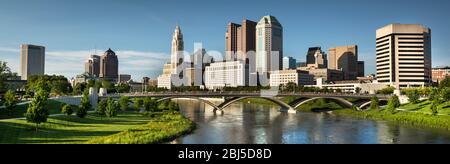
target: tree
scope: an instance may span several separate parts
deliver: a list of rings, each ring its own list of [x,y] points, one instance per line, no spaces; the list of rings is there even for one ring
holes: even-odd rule
[[[62,107],[61,112],[66,115],[69,116],[73,114],[73,110],[71,105],[67,104],[63,104]]]
[[[440,89],[445,88],[449,88],[450,86],[450,77],[447,76],[444,80],[440,81],[439,86]]]
[[[150,98],[146,98],[144,101],[144,111],[149,112],[156,112],[158,109],[158,104],[155,99]]]
[[[378,97],[374,96],[373,98],[372,96],[370,107],[371,110],[375,110],[379,109],[379,101]]]
[[[112,118],[110,117],[115,117],[117,114],[117,106],[115,102],[112,98],[108,98],[107,103],[106,112],[106,116]]]
[[[16,107],[17,103],[18,103],[18,99],[16,97],[15,93],[13,91],[9,90],[9,91],[5,93],[4,98],[4,102],[5,100],[4,104],[5,108],[7,111],[9,115],[11,115]]]
[[[5,91],[7,87],[6,86],[4,83],[4,81],[5,81],[9,78],[17,76],[16,75],[16,74],[11,72],[11,69],[7,66],[7,62],[0,61],[0,92],[1,92]]]
[[[408,92],[407,95],[408,99],[410,103],[415,104],[419,103],[419,99],[420,97],[417,90],[412,90]]]
[[[47,102],[48,96],[48,94],[45,90],[39,89],[36,93],[32,101],[29,105],[26,114],[25,112],[25,116],[27,120],[27,122],[33,123],[35,124],[36,132],[38,129],[39,124],[46,122],[49,114],[48,111],[45,107]]]
[[[433,116],[436,116],[438,113],[437,105],[438,107],[439,103],[437,100],[437,99],[434,99],[431,104],[430,109],[431,111]]]
[[[387,87],[389,88],[385,88],[381,90],[377,91],[377,94],[382,94],[389,95],[394,93],[395,88],[393,87]]]
[[[433,101],[431,100],[439,99],[440,94],[438,89],[436,88],[432,88],[430,92],[429,97],[428,96],[429,100],[430,100]]]
[[[168,108],[170,111],[179,111],[180,109],[179,105],[176,103],[171,101],[170,103],[169,101]]]
[[[130,100],[129,97],[123,96],[121,96],[119,100],[120,109],[123,111],[126,111],[128,109],[129,105],[128,102],[129,104]]]
[[[101,116],[104,116],[106,113],[107,104],[107,100],[104,99],[100,101],[97,105],[97,114]]]
[[[134,101],[134,108],[138,113],[143,105],[144,101],[144,100],[140,98],[135,98]]]
[[[399,97],[395,95],[393,96],[389,99],[387,107],[386,106],[387,111],[390,111],[391,113],[395,113],[396,109],[401,106],[400,102]]]
[[[87,113],[87,111],[91,110],[92,106],[91,104],[90,104],[88,91],[85,91],[81,100],[81,102],[78,109],[76,114],[79,118],[83,118],[86,117]]]
[[[120,83],[116,88],[119,93],[126,93],[130,92],[131,87],[130,86],[129,84],[124,83]]]
[[[442,88],[441,90],[441,94],[440,95],[443,101],[450,101],[450,88]]]
[[[82,94],[86,89],[87,88],[87,84],[85,83],[77,83],[73,89],[73,93],[79,95],[77,94]]]

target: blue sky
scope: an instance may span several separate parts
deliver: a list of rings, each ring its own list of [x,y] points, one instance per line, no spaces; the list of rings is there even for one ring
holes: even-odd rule
[[[144,76],[157,77],[162,71],[162,66],[169,58],[171,38],[175,25],[179,23],[183,31],[186,51],[192,52],[195,42],[201,42],[206,50],[224,51],[224,35],[227,23],[231,21],[238,23],[244,18],[257,21],[264,15],[275,15],[284,27],[284,55],[291,56],[303,62],[308,47],[321,46],[326,50],[331,47],[344,45],[357,44],[359,48],[359,59],[366,61],[366,73],[375,73],[375,29],[391,23],[420,23],[432,29],[433,66],[449,65],[450,43],[450,1],[446,0],[289,0],[235,0],[88,0],[0,0],[0,60],[7,61],[14,71],[18,71],[19,59],[19,45],[25,43],[43,45],[47,47],[46,74],[60,74],[70,77],[82,73],[84,69],[83,62],[96,48],[98,53],[110,48],[116,51],[119,57],[120,66],[119,71],[123,74],[131,74],[135,80]]]

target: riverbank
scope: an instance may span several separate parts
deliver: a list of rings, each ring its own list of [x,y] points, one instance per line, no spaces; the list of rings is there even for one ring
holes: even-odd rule
[[[119,133],[114,135],[103,137],[98,138],[85,142],[88,144],[148,144],[161,143],[171,141],[179,137],[187,134],[192,132],[195,128],[195,124],[190,120],[184,117],[177,112],[173,113],[168,112],[166,113],[160,114],[152,119],[150,121],[148,124],[133,128]]]
[[[94,143],[91,141],[98,141],[107,137],[118,136],[114,134],[123,134],[126,132],[137,132],[145,127],[149,127],[160,130],[159,132],[167,130],[167,133],[161,137],[160,135],[151,135],[159,140],[150,140],[153,141],[159,141],[165,139],[170,139],[178,136],[178,133],[172,133],[170,126],[184,132],[188,132],[192,131],[193,122],[190,122],[180,114],[172,114],[168,115],[164,114],[158,115],[153,117],[145,116],[139,113],[133,112],[120,112],[117,117],[112,118],[100,117],[95,114],[91,114],[84,118],[79,118],[75,116],[56,116],[50,117],[46,123],[40,125],[38,130],[36,133],[34,124],[27,123],[26,120],[0,120],[0,143],[5,144],[79,144]],[[190,126],[182,126],[185,124]]]
[[[442,129],[450,130],[450,116],[434,116],[427,114],[420,113],[406,112],[399,111],[393,114],[391,112],[385,111],[376,110],[358,111],[339,109],[341,110],[336,110],[331,112],[334,114],[340,116],[348,116],[366,119],[375,120],[387,121],[397,123],[404,124],[421,127],[439,128]]]

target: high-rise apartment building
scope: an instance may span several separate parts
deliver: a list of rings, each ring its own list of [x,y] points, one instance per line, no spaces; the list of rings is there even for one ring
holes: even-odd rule
[[[45,71],[45,47],[41,46],[27,44],[23,44],[20,48],[20,65],[21,79],[23,80],[27,80],[29,76],[34,75],[44,75]]]
[[[283,46],[283,28],[279,21],[275,17],[271,16],[264,16],[258,23],[256,27],[256,71],[259,73],[265,73],[273,71],[282,70]]]
[[[427,86],[431,84],[432,80],[432,76],[431,69],[432,65],[431,60],[431,30],[423,25],[415,24],[391,24],[377,30],[376,33],[377,80],[381,83],[390,83],[402,88],[407,87],[412,87]]]
[[[243,20],[242,23],[243,24],[229,23],[227,27],[227,31],[225,35],[226,41],[226,59],[229,60],[238,60],[236,59],[244,60],[248,60],[247,53],[247,52],[256,50],[256,40],[255,42],[256,36],[256,22],[255,22],[248,20]]]
[[[117,57],[115,52],[110,49],[109,49],[101,56],[100,63],[100,75],[99,73],[100,78],[110,81],[115,82],[117,81],[119,73],[118,72],[118,65],[119,65],[118,61],[118,57]]]
[[[85,72],[90,74],[90,75],[95,77],[99,77],[100,73],[100,63],[101,57],[97,55],[91,55],[89,59],[85,62]]]
[[[343,46],[332,48],[329,49],[328,58],[328,68],[331,69],[341,70],[343,72],[344,76],[344,80],[355,80],[358,76],[358,48],[355,44],[350,46]]]

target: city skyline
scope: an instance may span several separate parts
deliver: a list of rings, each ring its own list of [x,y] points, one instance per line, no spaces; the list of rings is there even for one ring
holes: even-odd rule
[[[375,13],[376,6],[383,2],[359,2],[349,0],[337,3],[331,1],[327,3],[307,2],[290,2],[290,6],[282,3],[277,7],[270,2],[254,4],[256,8],[249,11],[243,9],[250,6],[251,2],[245,2],[235,10],[226,12],[220,5],[225,2],[220,0],[217,5],[204,1],[199,1],[198,7],[205,12],[218,10],[217,14],[205,14],[199,11],[180,14],[181,7],[173,6],[174,14],[157,8],[169,7],[169,2],[150,3],[141,1],[126,4],[118,1],[107,1],[108,3],[80,1],[74,2],[73,7],[62,2],[47,0],[58,6],[58,10],[51,12],[48,6],[29,1],[28,6],[18,1],[5,2],[0,9],[0,17],[8,26],[0,26],[0,59],[8,62],[14,72],[19,72],[19,53],[21,44],[34,44],[46,46],[46,74],[60,74],[70,78],[84,71],[84,61],[97,50],[96,54],[100,55],[109,48],[115,49],[120,62],[119,74],[131,74],[134,80],[139,80],[144,76],[148,76],[154,79],[162,72],[162,67],[170,58],[170,43],[172,31],[176,24],[180,24],[183,28],[185,40],[185,48],[187,52],[193,53],[194,42],[203,42],[204,49],[223,52],[225,48],[224,35],[228,22],[241,22],[243,18],[257,21],[263,16],[268,14],[276,16],[283,24],[284,30],[284,56],[292,56],[299,61],[305,61],[308,47],[321,46],[325,50],[332,47],[356,44],[359,48],[359,59],[366,62],[366,74],[375,73],[375,30],[391,23],[419,23],[429,27],[433,30],[432,46],[433,66],[445,65],[449,61],[444,57],[450,52],[448,38],[450,36],[449,23],[442,21],[448,13],[448,0],[440,3],[418,4],[411,3],[405,4],[396,1],[382,13]],[[84,14],[74,13],[74,10],[97,8],[117,8],[121,7],[122,11],[102,13],[90,12]],[[421,9],[416,12],[404,14],[405,9],[397,9],[403,4],[408,8]],[[196,7],[196,5],[178,1],[179,6]],[[308,15],[308,13],[317,9],[322,12],[315,15]],[[208,27],[198,25],[208,19]],[[129,17],[135,17],[140,19],[125,20]],[[89,19],[86,14],[93,14]],[[30,11],[19,14],[26,9]],[[353,8],[350,12],[344,9]],[[33,20],[42,17],[41,21]],[[350,18],[361,20],[356,22]],[[353,22],[351,26],[345,23]],[[62,15],[55,16],[55,12]],[[23,7],[22,11],[17,9]],[[146,20],[141,22],[135,20]],[[296,5],[298,10],[294,10]]]

